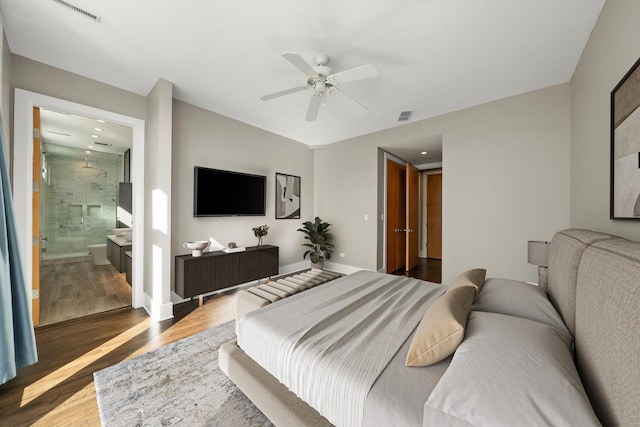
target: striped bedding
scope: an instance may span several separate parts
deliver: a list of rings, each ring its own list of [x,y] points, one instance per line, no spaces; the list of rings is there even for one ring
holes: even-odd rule
[[[446,290],[444,286],[401,276],[394,276],[368,271],[361,271],[270,305],[248,314],[240,320],[238,332],[238,345],[253,359],[293,392],[336,426],[361,426],[366,396],[375,381],[420,321],[427,307]]]

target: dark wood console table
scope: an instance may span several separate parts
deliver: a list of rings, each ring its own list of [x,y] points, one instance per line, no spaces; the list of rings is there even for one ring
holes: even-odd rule
[[[244,252],[227,253],[220,251],[203,253],[201,257],[194,257],[190,255],[179,255],[175,257],[175,292],[183,298],[192,297],[244,283],[278,274],[279,264],[279,250],[278,246],[264,245],[260,246],[247,247]]]

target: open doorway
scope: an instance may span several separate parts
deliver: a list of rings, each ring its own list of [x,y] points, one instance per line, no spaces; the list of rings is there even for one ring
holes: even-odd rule
[[[442,140],[439,135],[401,147],[382,148],[380,152],[380,162],[381,178],[379,182],[380,195],[382,201],[379,205],[382,227],[378,229],[382,242],[379,246],[379,269],[388,273],[405,275],[440,284],[442,273],[442,216],[441,212]],[[436,177],[440,179],[439,184],[440,193],[429,187],[438,183]],[[439,248],[439,252],[434,252],[433,247]]]
[[[34,145],[34,157],[40,152],[39,175],[39,197],[34,197],[34,211],[39,204],[39,215],[34,215],[34,230],[39,230],[40,242],[40,269],[39,273],[40,291],[39,326],[56,323],[102,312],[132,306],[131,271],[125,268],[133,263],[120,263],[120,259],[110,259],[107,247],[115,246],[131,259],[132,235],[130,226],[122,227],[119,216],[120,206],[131,206],[131,191],[121,191],[122,187],[130,186],[130,163],[133,141],[133,129],[129,126],[74,114],[35,107],[34,114],[39,114],[39,147]],[[126,220],[132,218],[130,209]]]
[[[34,194],[39,191],[39,183],[35,178],[40,176],[40,165],[36,165],[34,175],[34,118],[33,111],[35,107],[72,114],[127,126],[132,129],[132,150],[137,154],[131,158],[132,204],[133,211],[132,222],[134,226],[132,230],[132,240],[137,243],[132,244],[131,303],[134,308],[143,306],[144,237],[144,121],[139,119],[27,91],[16,89],[15,94],[14,159],[14,204],[16,212],[18,233],[28,293],[33,297],[32,312],[35,326],[39,324],[39,263],[40,243],[39,228],[34,228],[34,215],[40,212],[34,212],[33,205]]]

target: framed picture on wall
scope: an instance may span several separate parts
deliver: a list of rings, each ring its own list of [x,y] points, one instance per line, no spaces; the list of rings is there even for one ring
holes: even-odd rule
[[[640,220],[640,58],[611,92],[611,186],[610,219],[631,219]]]
[[[276,176],[275,219],[300,219],[301,193],[301,179],[299,176],[287,175],[289,174],[276,173]]]

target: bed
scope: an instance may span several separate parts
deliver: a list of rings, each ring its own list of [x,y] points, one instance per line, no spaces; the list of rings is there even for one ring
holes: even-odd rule
[[[378,426],[583,425],[627,426],[640,424],[640,243],[589,230],[571,229],[558,232],[551,241],[548,291],[514,280],[484,277],[483,269],[469,270],[446,286],[368,271],[358,272],[276,302],[244,316],[238,324],[238,338],[220,348],[220,368],[277,426]]]

